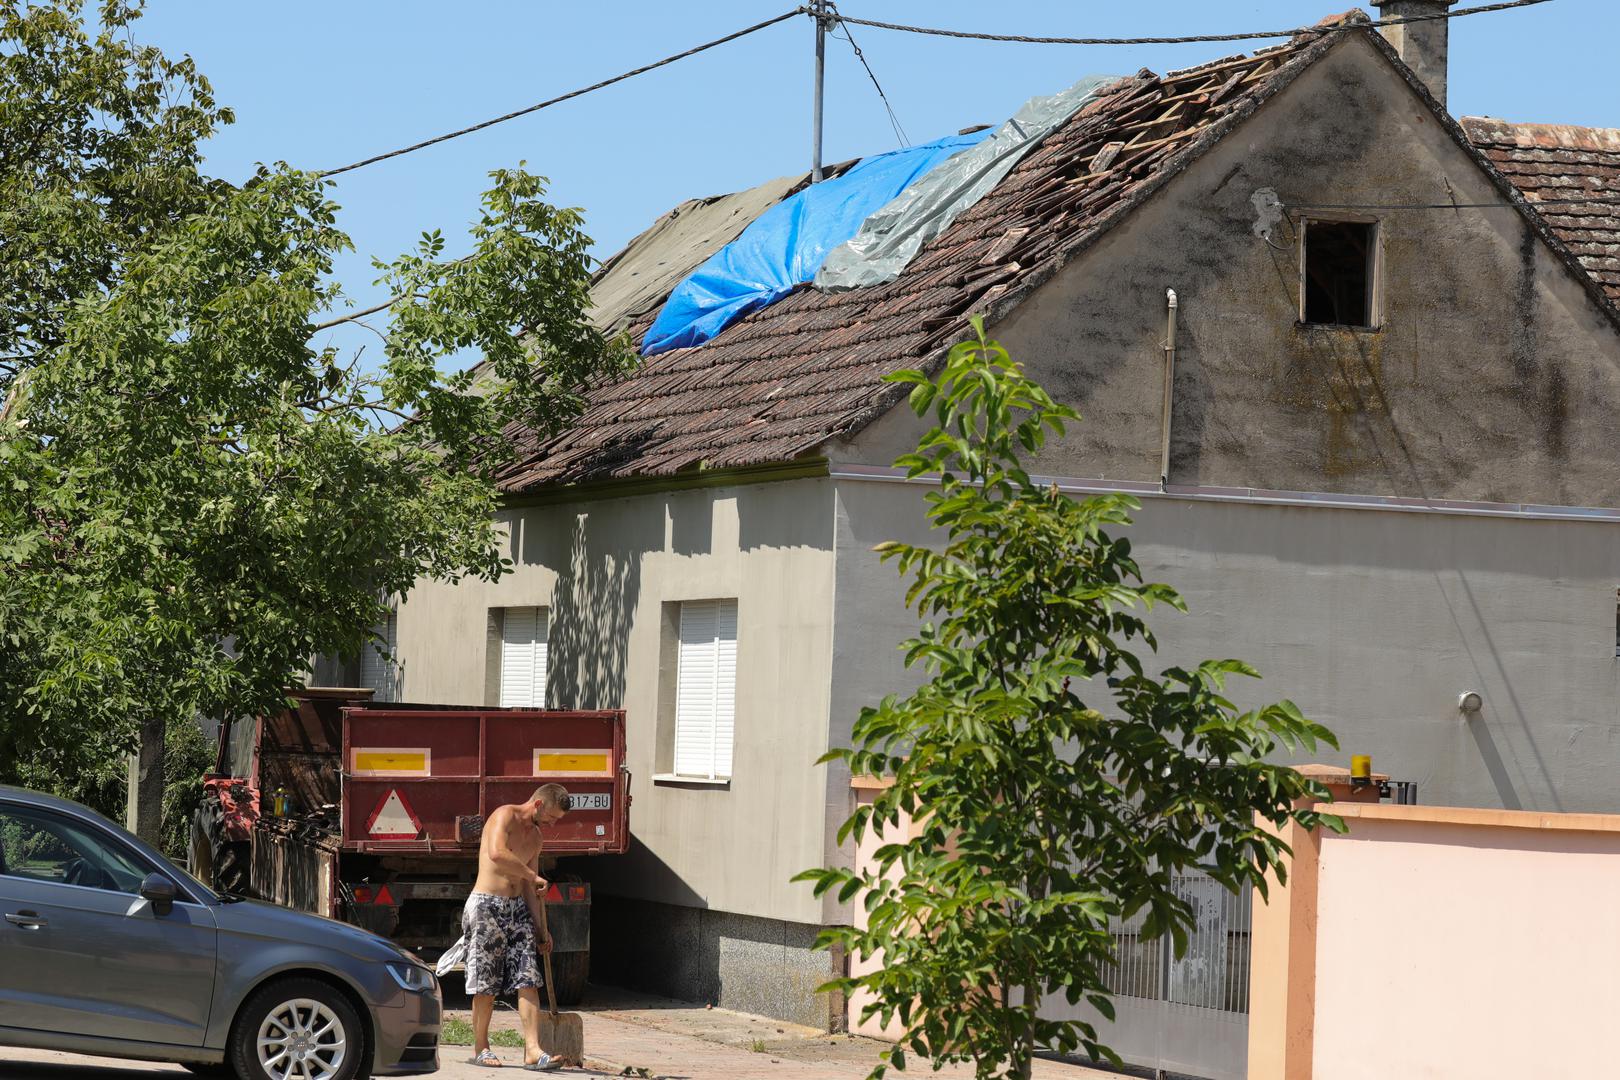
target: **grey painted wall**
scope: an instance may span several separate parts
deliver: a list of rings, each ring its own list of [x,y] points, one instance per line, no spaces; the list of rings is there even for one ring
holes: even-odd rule
[[[1150,619],[1162,645],[1152,669],[1209,658],[1239,657],[1259,667],[1263,681],[1233,685],[1235,699],[1250,706],[1286,697],[1337,733],[1343,749],[1309,756],[1347,765],[1350,753],[1370,753],[1377,770],[1417,782],[1424,803],[1562,811],[1620,811],[1620,665],[1615,655],[1616,588],[1620,583],[1620,524],[1234,503],[1171,497],[1146,498],[1130,534],[1145,577],[1180,589],[1191,610],[1185,615],[1159,610]],[[834,653],[834,739],[847,737],[847,718],[876,696],[914,683],[891,645],[915,630],[915,618],[904,610],[892,566],[880,565],[870,546],[883,539],[926,540],[920,487],[848,480],[839,482],[838,596],[859,602],[858,617],[840,618]],[[1465,689],[1481,692],[1485,708],[1472,720],[1461,719],[1456,700]]]
[[[1620,506],[1620,457],[1614,450],[1620,404],[1620,336],[1604,313],[1375,48],[1346,34],[1340,45],[991,330],[1054,395],[1081,410],[1086,422],[1038,463],[1042,472],[1066,476],[1158,481],[1166,288],[1178,291],[1180,308],[1171,483],[1598,506]],[[1256,235],[1255,192],[1269,187],[1288,205],[1490,202],[1501,209],[1366,212],[1380,219],[1382,328],[1378,330],[1298,326],[1299,260],[1293,223],[1283,220],[1268,239]],[[836,460],[885,464],[915,444],[917,421],[901,408],[833,450]]]
[[[813,947],[820,925],[809,925],[600,895],[594,906],[591,980],[776,1018],[826,1030],[843,1030],[846,1015],[842,997],[814,992],[839,973],[834,957]]]
[[[633,773],[632,852],[592,864],[591,878],[606,894],[798,923],[817,923],[821,909],[806,887],[787,880],[821,858],[825,769],[812,764],[826,750],[833,617],[832,484],[826,480],[802,480],[532,507],[503,514],[515,570],[498,584],[420,582],[399,610],[404,695],[415,701],[485,704],[489,608],[533,605],[550,608],[548,704],[560,707],[627,709],[627,761]],[[734,774],[729,787],[698,787],[654,781],[669,732],[660,726],[660,669],[670,659],[664,624],[667,604],[683,599],[738,598],[738,662]]]

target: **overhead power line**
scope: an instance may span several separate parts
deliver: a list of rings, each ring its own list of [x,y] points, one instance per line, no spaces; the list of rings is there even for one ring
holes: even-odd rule
[[[902,148],[910,145],[911,141],[905,132],[895,110],[860,47],[854,40],[848,25],[842,25],[843,38],[850,44],[855,56],[867,73],[880,98],[887,113],[890,124]],[[834,8],[834,18],[843,22]]]
[[[1349,24],[1299,27],[1283,30],[1172,37],[1103,38],[1049,37],[969,32],[925,27],[850,17],[834,10],[829,20],[843,25],[845,35],[874,84],[903,143],[908,142],[890,102],[848,29],[850,24],[902,32],[964,39],[1043,44],[1109,45],[1173,44],[1238,41],[1271,38],[1288,38],[1306,32],[1335,32],[1459,17],[1545,4],[1553,0],[1511,0],[1429,15],[1418,15]],[[798,15],[816,15],[808,6],[800,6],[732,33],[612,77],[483,122],[317,173],[318,178],[332,177],[458,138],[544,109],[646,73],[757,32]]]
[[[1437,202],[1433,203],[1354,203],[1299,205],[1289,204],[1287,208],[1298,211],[1339,211],[1382,210],[1392,211],[1411,210],[1502,209],[1515,209],[1515,204],[1508,202]],[[1525,198],[1525,203],[1534,208],[1567,205],[1620,205],[1620,195],[1595,195],[1587,197]]]
[[[839,14],[839,21],[873,28],[927,35],[963,39],[1038,44],[1090,45],[1132,45],[1230,42],[1274,38],[1290,38],[1303,33],[1341,32],[1443,19],[1451,19],[1548,3],[1553,0],[1509,0],[1503,2],[1459,9],[1438,14],[1407,16],[1353,23],[1297,27],[1289,29],[1235,33],[1165,37],[1095,38],[1033,36],[960,31],[870,20]]]
[[[593,84],[459,130],[436,136],[408,146],[317,173],[317,177],[331,177],[432,146],[506,122],[612,85],[752,34],[805,12],[806,8],[800,7],[716,39]]]

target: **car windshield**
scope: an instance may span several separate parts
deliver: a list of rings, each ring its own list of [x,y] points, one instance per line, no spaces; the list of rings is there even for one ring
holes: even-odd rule
[[[194,876],[186,869],[164,857],[163,861],[165,869],[174,874],[177,879],[185,886],[204,898],[232,902],[242,898],[218,893]]]

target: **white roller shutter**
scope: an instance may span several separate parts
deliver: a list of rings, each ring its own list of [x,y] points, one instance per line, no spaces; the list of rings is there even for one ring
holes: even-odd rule
[[[501,707],[544,707],[547,672],[548,620],[546,609],[534,607],[505,609],[502,625],[502,636],[499,703]]]
[[[398,618],[396,610],[390,610],[385,620],[375,628],[376,636],[384,642],[388,658],[378,652],[378,641],[368,642],[363,649],[361,660],[361,685],[375,691],[374,700],[388,702],[397,701],[398,683],[396,662],[392,658],[398,654]]]
[[[737,602],[733,600],[686,601],[681,605],[674,764],[676,774],[705,777],[731,777],[734,739],[737,631]]]

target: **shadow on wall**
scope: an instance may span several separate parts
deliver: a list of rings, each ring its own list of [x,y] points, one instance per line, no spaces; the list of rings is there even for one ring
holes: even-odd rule
[[[596,504],[583,510],[541,508],[527,513],[514,543],[514,557],[519,563],[555,567],[559,577],[550,613],[547,704],[560,708],[601,709],[623,707],[626,684],[626,660],[629,635],[641,589],[642,558],[663,546],[662,505],[641,506],[628,502]]]
[[[708,906],[705,898],[689,886],[679,874],[647,847],[632,831],[629,847],[624,854],[613,858],[573,860],[572,870],[581,874],[597,890],[610,894],[632,894],[655,897],[663,902],[689,908],[704,908]]]
[[[799,484],[759,485],[745,497],[738,500],[738,541],[740,550],[812,548],[829,552],[832,546],[834,509],[831,482],[821,481],[810,487]]]
[[[819,927],[710,910],[598,895],[593,900],[590,981],[786,1020],[827,1031],[843,1027],[843,1002],[816,990],[837,973],[838,964],[830,954],[813,949]]]

